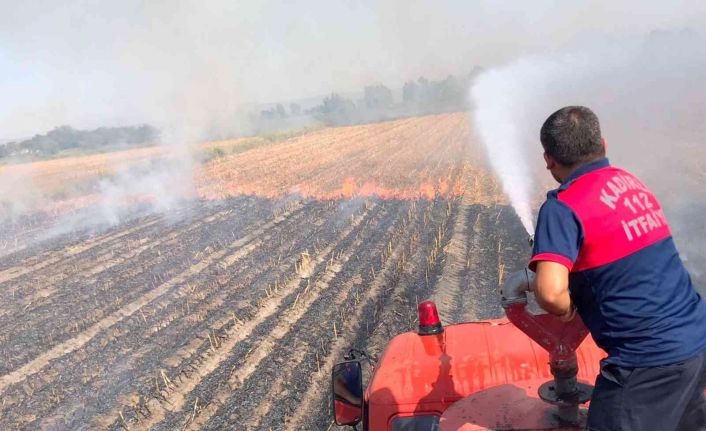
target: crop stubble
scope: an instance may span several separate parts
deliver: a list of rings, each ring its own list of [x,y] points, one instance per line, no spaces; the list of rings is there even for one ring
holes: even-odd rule
[[[503,273],[518,266],[527,253],[522,227],[499,193],[497,181],[486,171],[480,150],[474,143],[466,114],[456,113],[359,126],[320,130],[208,162],[196,178],[202,202],[217,201],[192,212],[191,219],[170,223],[160,216],[146,217],[83,241],[57,241],[4,257],[0,265],[0,353],[0,429],[155,429],[329,429],[328,389],[329,367],[353,346],[379,355],[391,336],[415,327],[417,302],[431,297],[438,300],[446,322],[500,316],[496,290]]]

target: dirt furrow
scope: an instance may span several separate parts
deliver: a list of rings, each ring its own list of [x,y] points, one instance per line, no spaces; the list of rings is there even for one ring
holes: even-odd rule
[[[284,336],[293,336],[290,332],[308,310],[314,301],[318,299],[318,295],[341,270],[343,265],[350,257],[350,253],[328,266],[322,278],[317,281],[309,292],[299,299],[293,307],[282,314],[278,320],[277,326],[266,336],[257,340],[257,347],[249,354],[242,365],[230,371],[231,377],[224,388],[217,392],[211,402],[190,421],[184,429],[191,430],[199,430],[216,414],[220,406],[226,404],[234,391],[238,391],[242,386],[258,369],[261,363],[267,359],[273,352],[278,344]],[[299,344],[299,348],[287,353],[287,357],[283,358],[289,363],[291,356],[298,357],[303,357],[308,350],[308,346]],[[303,330],[299,326],[296,330]]]
[[[13,319],[3,319],[0,334],[0,345],[7,360],[0,364],[0,370],[5,373],[15,370],[16,366],[69,339],[97,323],[107,315],[136,299],[150,289],[154,289],[171,278],[183,273],[203,256],[226,247],[228,243],[225,238],[237,239],[236,233],[244,229],[257,229],[271,218],[271,210],[263,214],[268,219],[258,220],[259,212],[233,218],[212,228],[205,228],[182,237],[181,242],[177,242],[166,248],[151,249],[140,257],[141,263],[131,264],[127,261],[124,266],[101,272],[94,282],[85,283],[80,279],[74,283],[63,287],[60,293],[54,296],[51,304],[42,305],[30,314],[19,314]],[[291,203],[298,206],[295,213],[300,214],[304,211],[298,203]]]
[[[179,384],[169,392],[167,402],[160,402],[153,399],[149,403],[150,416],[139,422],[130,429],[141,430],[146,430],[159,423],[167,416],[168,412],[175,412],[182,411],[185,407],[188,394],[200,383],[202,379],[219,368],[224,361],[229,358],[234,347],[240,342],[249,337],[253,330],[277,312],[281,304],[303,286],[307,284],[304,278],[296,277],[289,281],[276,293],[262,302],[257,313],[253,318],[235,326],[214,355],[207,358],[190,377],[183,378]],[[339,240],[329,244],[317,253],[312,259],[312,265],[319,267],[325,264],[341,238],[349,236],[365,218],[365,213],[355,217],[348,227],[339,234]]]
[[[310,371],[308,380],[303,384],[307,389],[298,396],[299,401],[294,414],[286,424],[282,424],[282,429],[293,430],[303,429],[311,426],[312,413],[316,418],[326,417],[329,412],[320,410],[322,401],[328,399],[328,394],[330,371],[334,363],[340,361],[349,348],[355,345],[355,336],[363,331],[362,325],[370,320],[367,317],[391,284],[396,284],[399,278],[399,272],[403,270],[406,264],[406,258],[415,247],[414,238],[419,227],[417,219],[408,219],[409,223],[403,226],[398,237],[394,239],[395,245],[382,268],[375,275],[366,289],[363,297],[356,300],[352,310],[345,310],[345,319],[341,319],[340,328],[341,334],[346,335],[336,338],[328,347],[328,353],[321,358],[321,363],[317,362],[318,371]],[[365,332],[370,328],[366,327]]]
[[[2,256],[3,261],[0,267],[0,275],[16,266],[41,264],[50,257],[59,257],[69,259],[100,246],[109,246],[126,236],[151,227],[160,222],[162,217],[157,215],[138,218],[96,234],[80,233],[73,232],[70,236],[59,237],[54,239],[27,246],[22,250],[18,250]]]
[[[64,262],[54,265],[44,272],[39,269],[31,271],[32,276],[26,280],[14,282],[5,299],[3,308],[16,310],[21,309],[25,312],[33,312],[32,306],[54,294],[63,284],[79,280],[84,283],[90,283],[91,276],[120,265],[138,256],[146,250],[183,239],[184,235],[202,228],[212,223],[217,223],[222,221],[231,214],[232,209],[225,209],[205,218],[186,225],[179,224],[165,229],[159,221],[144,224],[138,228],[128,229],[115,236],[122,241],[101,248],[98,254],[89,258],[77,256],[72,262]],[[136,234],[150,226],[158,228],[154,232],[140,238],[136,247],[133,241],[126,237]],[[141,265],[148,265],[147,261],[141,261]],[[252,205],[242,209],[247,211]]]
[[[443,324],[455,323],[457,317],[456,310],[459,293],[468,289],[466,274],[468,242],[473,235],[473,228],[468,224],[469,218],[473,216],[474,208],[459,201],[453,216],[453,230],[451,239],[445,248],[445,257],[443,268],[431,298],[438,306],[439,314]]]
[[[442,305],[443,313],[448,313],[451,317],[448,323],[457,323],[469,321],[474,315],[472,312],[477,294],[478,282],[478,275],[474,270],[482,265],[487,264],[482,262],[483,256],[478,252],[481,246],[482,236],[482,221],[484,207],[476,205],[466,215],[466,223],[468,227],[467,236],[463,253],[463,266],[459,275],[461,287],[455,291],[452,301]]]
[[[469,242],[468,257],[465,277],[468,281],[468,288],[457,297],[457,306],[456,311],[458,321],[473,321],[500,317],[502,313],[499,296],[499,271],[497,257],[499,245],[496,234],[496,219],[499,214],[499,206],[481,208],[473,224],[473,239]]]
[[[179,374],[169,370],[174,367],[183,367],[179,364],[169,364],[173,359],[172,353],[181,354],[184,360],[190,359],[186,353],[193,353],[199,360],[205,352],[202,345],[218,344],[225,324],[238,319],[226,311],[235,309],[242,316],[235,306],[238,302],[237,297],[252,278],[249,273],[257,273],[257,277],[267,278],[268,266],[255,269],[241,261],[254,256],[256,261],[263,261],[267,251],[261,247],[276,236],[299,225],[306,220],[299,212],[276,228],[260,235],[257,240],[221,259],[217,265],[213,265],[143,309],[139,314],[115,326],[116,335],[107,334],[101,337],[99,343],[94,342],[82,350],[90,355],[90,360],[66,361],[60,372],[67,377],[62,380],[74,390],[63,392],[63,398],[73,402],[60,405],[51,415],[57,421],[51,425],[72,428],[84,422],[80,415],[89,410],[92,416],[100,415],[111,405],[117,403],[114,412],[105,416],[94,417],[91,427],[105,429],[123,412],[129,421],[130,413],[124,409],[125,405],[135,405],[151,391],[124,393],[116,392],[116,387],[126,391],[140,387],[143,383],[152,384],[152,394],[163,379],[178,378]],[[99,405],[83,396],[81,388],[85,388],[103,401]],[[110,345],[113,351],[129,352],[119,356],[102,351],[104,345]],[[193,349],[189,352],[184,352],[181,346],[184,340],[192,340],[187,345]],[[241,263],[231,275],[229,266],[223,265],[227,260],[230,264]],[[79,380],[81,370],[91,370],[88,379]],[[138,352],[146,359],[134,360],[131,352]],[[47,397],[48,392],[37,386],[35,391]],[[278,266],[292,268],[294,261],[287,265],[284,261]],[[49,422],[42,419],[40,427],[45,428]],[[41,411],[45,404],[39,403],[37,411]],[[310,238],[305,237],[303,245],[310,242]],[[230,288],[235,279],[239,282],[234,287]],[[228,273],[228,281],[222,277]],[[73,422],[66,418],[75,418]]]
[[[443,249],[449,240],[451,235],[447,225],[450,214],[445,204],[434,203],[424,214],[419,230],[418,235],[410,252],[409,264],[401,275],[399,282],[392,286],[382,300],[378,304],[369,325],[356,341],[362,347],[374,355],[380,354],[389,340],[400,332],[416,329],[417,313],[416,306],[421,301],[429,298],[433,295],[440,268],[444,261]]]
[[[52,252],[48,255],[40,259],[35,263],[24,261],[17,266],[0,271],[0,284],[13,280],[21,276],[32,273],[49,266],[58,267],[66,263],[66,260],[74,256],[81,254],[112,241],[116,241],[137,231],[152,226],[158,222],[156,218],[143,224],[127,229],[73,245],[69,246],[64,250],[58,253]]]
[[[198,370],[202,363],[219,350],[221,345],[220,340],[234,330],[236,325],[246,321],[258,311],[261,304],[272,296],[278,294],[283,285],[280,280],[280,274],[292,274],[291,270],[299,260],[298,254],[291,255],[292,246],[300,250],[316,242],[314,238],[322,235],[326,238],[338,231],[336,214],[330,211],[331,206],[324,205],[318,217],[325,215],[330,218],[324,225],[317,227],[318,223],[304,224],[312,219],[303,219],[301,224],[283,226],[280,235],[289,232],[297,232],[301,235],[290,246],[283,236],[279,241],[279,249],[259,248],[258,253],[249,256],[257,262],[268,261],[267,255],[279,255],[289,253],[294,259],[272,258],[267,266],[240,265],[235,273],[228,275],[229,279],[217,284],[227,293],[214,295],[205,307],[195,305],[190,316],[204,316],[197,326],[170,325],[165,329],[167,340],[195,337],[187,345],[171,344],[163,345],[151,355],[149,367],[163,370],[169,378],[179,382]],[[152,398],[149,390],[145,391],[141,389],[126,398],[139,400],[129,403],[125,416],[129,422],[150,416],[149,410],[144,401]],[[107,428],[116,418],[119,410],[117,405],[112,414],[99,418],[100,428]],[[377,217],[378,210],[367,211],[366,220]],[[274,243],[274,234],[262,236],[265,243]],[[204,274],[202,279],[222,278],[217,274]],[[302,270],[289,279],[298,279],[302,278]],[[143,374],[148,371],[144,367],[138,372]],[[317,216],[314,211],[309,216]],[[231,288],[232,283],[236,283],[235,288]],[[161,394],[156,398],[164,398]],[[277,275],[276,280],[271,274]]]
[[[329,338],[336,335],[336,329],[328,323],[335,320],[338,304],[346,300],[352,301],[351,290],[359,288],[362,281],[361,273],[370,271],[370,265],[377,266],[376,260],[358,259],[360,247],[364,245],[373,258],[385,253],[387,245],[392,243],[388,231],[403,214],[398,213],[392,221],[384,220],[355,239],[317,279],[308,292],[303,292],[296,303],[279,314],[274,328],[266,335],[257,339],[255,349],[248,353],[247,358],[230,371],[230,376],[227,386],[217,393],[211,403],[191,421],[187,429],[219,429],[236,426],[251,429],[257,414],[250,411],[255,400],[268,399],[266,395],[272,385],[262,380],[283,366],[295,369],[297,376],[305,366],[293,361],[292,357],[307,356],[311,364],[316,359],[312,351],[318,348],[317,341],[326,344]],[[298,375],[293,381],[301,381]]]
[[[426,298],[431,292],[426,286],[427,280],[433,285],[435,281],[444,257],[439,255],[439,249],[445,246],[451,235],[445,228],[449,215],[445,203],[441,205],[435,204],[419,215],[419,221],[411,236],[402,260],[381,287],[382,291],[375,300],[371,301],[359,319],[353,319],[361,322],[356,331],[349,333],[344,346],[337,346],[338,350],[333,354],[329,355],[325,369],[329,370],[333,363],[340,361],[344,352],[351,347],[363,349],[374,355],[378,355],[391,337],[401,332],[413,329],[416,325],[416,302]],[[306,394],[299,405],[293,418],[283,429],[290,430],[305,428],[310,429],[328,429],[331,425],[329,387],[329,375],[325,374],[313,379],[306,384]],[[341,318],[342,324],[349,321],[348,313],[344,312]],[[441,228],[442,240],[438,241],[439,228]]]
[[[305,347],[290,353],[289,351],[285,359],[284,369],[281,370],[278,377],[273,381],[266,383],[270,387],[270,391],[266,397],[254,410],[249,416],[252,418],[252,422],[247,429],[263,429],[262,422],[269,414],[273,406],[277,405],[283,396],[287,395],[290,389],[289,385],[296,370],[308,356],[309,352]]]
[[[227,249],[212,253],[177,276],[151,290],[134,301],[107,316],[91,327],[72,338],[56,346],[10,373],[0,377],[0,396],[9,385],[20,383],[29,376],[38,372],[47,365],[49,361],[56,359],[80,348],[90,341],[98,333],[105,330],[120,321],[132,315],[146,304],[163,294],[192,275],[199,272],[222,257],[231,249],[236,249],[244,246],[270,227],[280,223],[287,218],[288,213],[284,213],[264,225],[260,228],[231,243]]]
[[[501,206],[499,213],[496,217],[495,223],[496,241],[498,245],[497,263],[498,271],[498,282],[500,286],[507,275],[524,268],[527,264],[531,256],[531,248],[528,241],[528,234],[525,230],[515,212],[511,206]]]

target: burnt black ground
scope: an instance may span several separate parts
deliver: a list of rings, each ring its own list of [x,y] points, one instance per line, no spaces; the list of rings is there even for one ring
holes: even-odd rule
[[[461,213],[459,200],[408,201],[371,199],[350,201],[291,200],[285,203],[250,196],[190,210],[189,216],[178,220],[149,215],[95,236],[59,238],[0,259],[0,271],[34,265],[38,268],[0,283],[0,374],[17,376],[18,382],[0,386],[0,429],[26,430],[53,429],[171,430],[176,429],[330,429],[329,364],[336,362],[348,348],[360,348],[379,356],[392,336],[416,328],[416,303],[435,296],[447,266],[447,251],[455,223],[465,223],[466,248],[460,252],[470,262],[461,275],[450,313],[456,322],[502,317],[498,288],[503,276],[523,267],[530,255],[526,232],[509,206],[473,204]],[[139,309],[99,330],[76,349],[57,354],[35,371],[21,368],[57,346],[85,336],[92,327],[152,290],[167,285],[165,293],[143,304]],[[704,267],[701,249],[688,248],[687,264],[693,268],[697,287],[703,279],[697,269]],[[295,272],[304,252],[314,260],[306,276]],[[49,288],[46,298],[36,293]],[[252,359],[262,348],[265,356]],[[81,249],[92,241],[99,245]],[[234,339],[231,349],[222,347]]]

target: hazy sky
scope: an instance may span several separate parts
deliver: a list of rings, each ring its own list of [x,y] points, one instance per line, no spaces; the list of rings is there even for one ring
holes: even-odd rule
[[[338,91],[356,90],[367,84],[379,82],[395,87],[422,74],[435,79],[451,73],[467,73],[476,63],[487,66],[507,62],[523,54],[562,50],[598,40],[639,37],[655,29],[706,28],[706,2],[702,1],[449,1],[249,1],[87,1],[30,1],[0,0],[0,138],[25,137],[64,123],[80,127],[148,122],[163,123],[220,118],[225,120],[242,103],[283,101]]]

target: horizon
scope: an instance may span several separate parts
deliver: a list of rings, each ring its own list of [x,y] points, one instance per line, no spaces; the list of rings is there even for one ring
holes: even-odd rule
[[[247,102],[237,105],[237,107],[254,114],[259,110],[273,107],[279,104],[288,105],[293,103],[300,104],[306,103],[311,104],[320,103],[324,98],[333,94],[337,94],[345,98],[360,97],[364,94],[364,88],[368,86],[382,85],[393,91],[393,94],[402,90],[403,84],[392,86],[376,81],[372,81],[357,90],[352,89],[343,91],[334,90],[321,94],[293,99],[275,101],[255,102]],[[76,130],[84,131],[88,131],[103,127],[110,128],[133,127],[145,124],[150,124],[147,122],[136,122],[138,123],[101,124],[83,128],[75,126],[71,124],[57,124],[45,130],[21,137],[9,138],[0,136],[0,145],[27,140],[38,135],[45,135],[53,130],[62,127],[70,127]],[[405,82],[416,81],[421,78],[432,80],[442,79],[441,75],[439,76],[422,76],[405,80]],[[452,76],[460,76],[462,73],[448,73],[443,77]],[[356,102],[360,100],[352,100]]]
[[[78,0],[50,6],[37,1],[19,3],[3,0],[4,13],[0,20],[0,91],[6,96],[0,104],[0,137],[15,140],[65,123],[79,129],[142,123],[173,127],[180,139],[191,140],[202,130],[218,129],[232,134],[245,127],[230,120],[243,105],[260,105],[318,97],[334,92],[345,93],[379,82],[393,89],[421,76],[432,78],[469,71],[476,65],[490,67],[506,64],[521,56],[555,53],[616,40],[633,40],[656,30],[680,30],[688,27],[701,32],[706,26],[706,5],[696,1],[682,1],[678,5],[635,1],[618,5],[602,0],[556,6],[548,0],[537,1],[530,5],[498,5],[488,0],[459,4],[450,0],[436,3],[391,1],[362,3],[313,1],[302,7],[276,1],[252,3],[214,2],[204,5],[190,1],[166,5],[146,4],[136,1],[96,4]],[[635,12],[628,25],[622,12],[627,8]]]

